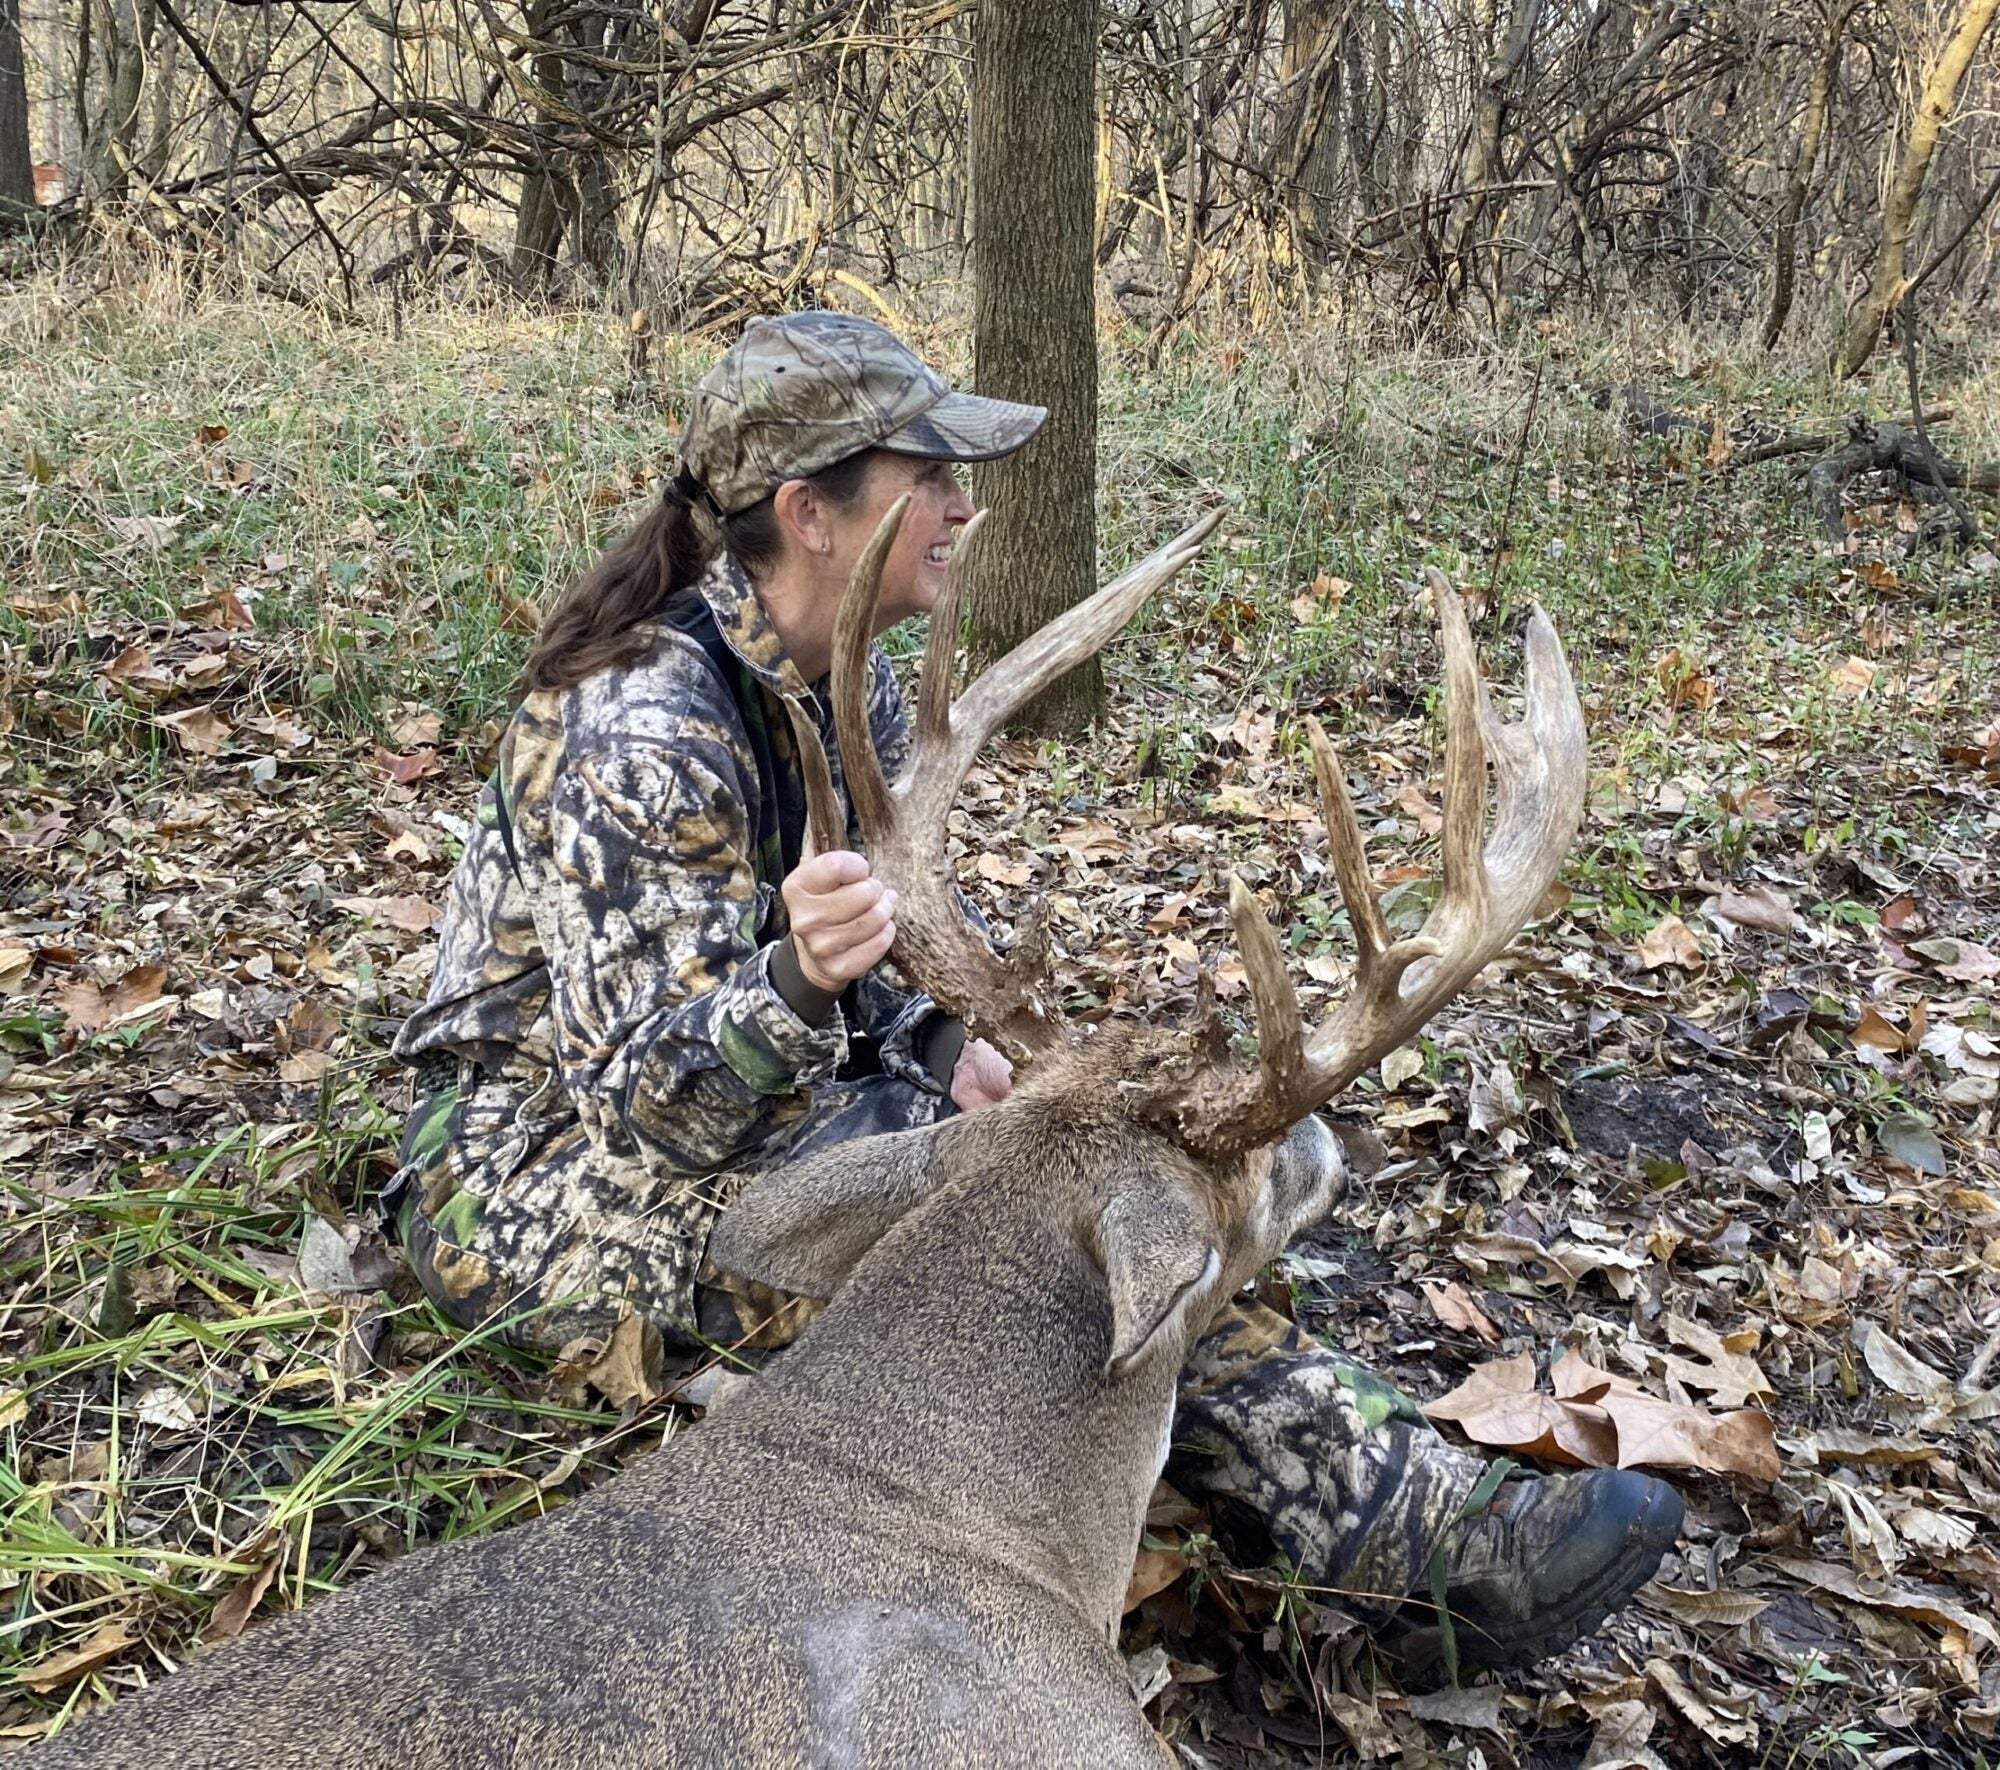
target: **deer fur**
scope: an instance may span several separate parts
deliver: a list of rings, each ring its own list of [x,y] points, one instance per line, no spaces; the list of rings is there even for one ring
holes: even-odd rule
[[[1123,1085],[1166,1051],[1161,1034],[1113,1032],[1041,1063],[1006,1103],[937,1125],[848,1144],[761,1180],[724,1217],[719,1254],[833,1300],[797,1345],[726,1407],[559,1513],[484,1539],[427,1550],[210,1653],[20,1759],[24,1766],[148,1770],[466,1770],[672,1767],[1153,1766],[1169,1761],[1134,1699],[1114,1640],[1145,1509],[1168,1443],[1177,1371],[1214,1312],[1295,1233],[1326,1212],[1342,1182],[1337,1145],[1321,1120],[1226,1167],[1200,1166],[1160,1132],[1127,1116]]]

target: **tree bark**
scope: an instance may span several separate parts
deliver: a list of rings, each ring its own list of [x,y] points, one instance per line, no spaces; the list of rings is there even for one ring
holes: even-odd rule
[[[18,0],[0,0],[0,217],[11,208],[32,206],[35,200],[24,55]]]
[[[1882,238],[1868,292],[1861,302],[1835,365],[1839,377],[1853,376],[1867,363],[1888,314],[1904,293],[1906,252],[1916,209],[1939,137],[1955,105],[1962,80],[2000,6],[2000,0],[1962,0],[1951,37],[1924,82],[1908,139],[1883,209]]]
[[[1834,81],[1837,74],[1846,26],[1861,0],[1845,0],[1831,19],[1827,39],[1809,89],[1798,144],[1774,238],[1774,276],[1772,300],[1761,343],[1767,352],[1773,348],[1784,327],[1795,292],[1797,232],[1824,133]]]
[[[1095,459],[1098,385],[1093,277],[1096,0],[1015,0],[980,8],[975,24],[972,102],[976,385],[983,394],[1045,404],[1051,415],[1039,436],[1015,456],[974,470],[974,496],[997,507],[994,528],[970,562],[971,646],[976,659],[1000,655],[1095,588]],[[1102,709],[1102,676],[1094,658],[1024,709],[1017,726],[1044,733],[1075,733]]]

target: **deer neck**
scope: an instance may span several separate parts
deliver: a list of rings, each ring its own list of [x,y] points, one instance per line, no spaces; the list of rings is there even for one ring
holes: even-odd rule
[[[851,1444],[855,1466],[891,1476],[913,1529],[936,1521],[956,1540],[976,1542],[1044,1585],[1062,1591],[1095,1625],[1114,1627],[1171,1425],[1177,1362],[1171,1351],[1114,1382],[1106,1372],[1112,1325],[1106,1280],[1054,1203],[1027,1178],[989,1173],[954,1182],[897,1225],[860,1266],[774,1381],[838,1456]]]

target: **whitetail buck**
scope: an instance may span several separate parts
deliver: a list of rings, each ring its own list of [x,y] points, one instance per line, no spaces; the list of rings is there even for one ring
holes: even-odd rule
[[[1309,724],[1332,857],[1359,947],[1353,995],[1308,1032],[1258,901],[1237,879],[1231,909],[1253,994],[1260,1053],[1251,1065],[1216,1056],[1200,1033],[1116,1027],[1076,1040],[1045,1009],[1032,967],[996,958],[961,916],[946,855],[945,814],[977,749],[1009,713],[1116,632],[1213,525],[1198,525],[1026,643],[952,703],[959,569],[933,617],[912,759],[898,784],[883,781],[863,708],[867,636],[899,505],[856,570],[836,636],[835,715],[849,783],[876,869],[901,892],[896,957],[908,974],[1029,1063],[1012,1098],[987,1110],[829,1151],[755,1181],[725,1215],[710,1248],[720,1265],[832,1302],[793,1350],[712,1417],[548,1520],[418,1555],[225,1647],[27,1756],[30,1764],[404,1770],[409,1767],[1155,1766],[1164,1761],[1114,1647],[1123,1593],[1171,1422],[1177,1370],[1213,1312],[1334,1199],[1342,1174],[1332,1134],[1310,1114],[1467,984],[1535,910],[1573,835],[1584,799],[1583,717],[1554,633],[1538,612],[1529,626],[1526,720],[1505,724],[1487,705],[1457,595],[1437,580],[1449,703],[1442,895],[1419,936],[1392,941],[1374,899],[1358,827],[1324,734]],[[1493,831],[1482,845],[1489,761],[1498,786]],[[838,827],[820,771],[820,827]]]

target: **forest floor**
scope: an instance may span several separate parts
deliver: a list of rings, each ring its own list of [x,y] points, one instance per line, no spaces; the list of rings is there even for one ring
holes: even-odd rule
[[[1139,1566],[1125,1646],[1154,1716],[1188,1763],[1895,1765],[2000,1761],[2000,1392],[1999,1028],[2000,563],[1924,544],[1931,510],[1882,477],[1854,481],[1847,543],[1819,540],[1797,457],[1738,459],[1779,432],[1906,410],[1898,365],[1849,387],[1638,316],[1613,333],[1547,324],[1510,351],[1361,345],[1330,328],[1173,343],[1151,364],[1107,327],[1102,500],[1107,571],[1219,501],[1233,512],[1211,550],[1109,656],[1114,713],[1089,742],[996,745],[963,796],[965,880],[1002,924],[1045,895],[1070,1007],[1086,1018],[1183,1009],[1201,965],[1242,1006],[1223,910],[1232,865],[1268,896],[1313,1007],[1339,995],[1350,943],[1322,863],[1299,716],[1316,712],[1343,747],[1393,922],[1422,915],[1438,830],[1437,650],[1416,575],[1431,562],[1464,587],[1503,700],[1528,599],[1542,599],[1566,641],[1590,715],[1593,795],[1558,901],[1471,993],[1340,1103],[1380,1158],[1279,1274],[1311,1326],[1440,1410],[1446,1432],[1554,1466],[1623,1461],[1668,1474],[1689,1502],[1686,1542],[1632,1608],[1564,1658],[1497,1682],[1405,1693],[1342,1608],[1218,1542],[1208,1520],[1163,1498]],[[0,1738],[22,1741],[406,1550],[555,1507],[686,1421],[661,1371],[583,1349],[551,1369],[448,1333],[370,1225],[408,1095],[387,1043],[428,982],[439,905],[538,604],[641,507],[672,457],[677,389],[717,346],[697,339],[655,358],[656,391],[630,387],[618,326],[579,319],[422,312],[379,330],[325,328],[292,308],[36,283],[0,291]],[[2000,455],[2000,367],[1946,351],[1926,369],[1953,454]],[[1619,388],[1715,425],[1646,435]]]

